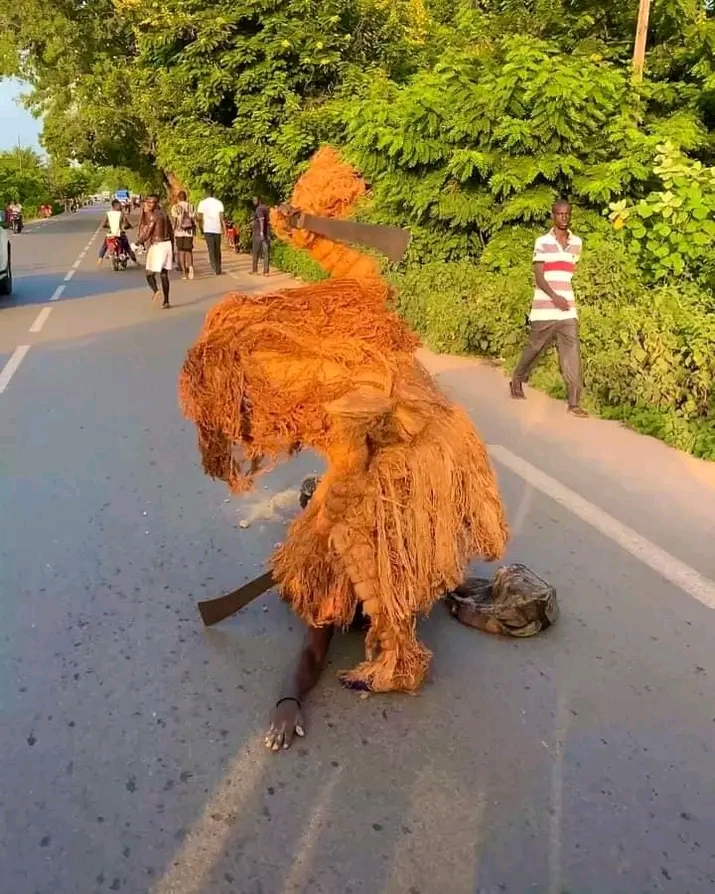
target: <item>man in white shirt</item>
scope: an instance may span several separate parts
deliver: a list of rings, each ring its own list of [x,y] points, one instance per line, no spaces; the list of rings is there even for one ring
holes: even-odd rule
[[[223,230],[224,208],[222,202],[214,197],[208,195],[198,204],[197,213],[202,231],[206,240],[210,263],[213,271],[217,275],[222,274],[221,241],[221,237]]]
[[[103,228],[109,230],[109,235],[119,239],[125,252],[130,256],[134,263],[138,266],[137,257],[132,249],[125,231],[131,228],[131,223],[126,213],[122,208],[120,201],[115,199],[112,203],[111,210],[106,213]],[[100,247],[98,254],[98,265],[101,265],[108,249],[106,236]]]
[[[567,388],[569,413],[577,417],[587,417],[587,413],[580,405],[582,386],[578,317],[571,280],[582,251],[582,240],[570,231],[571,207],[567,200],[559,200],[552,207],[552,229],[536,240],[533,259],[534,266],[535,288],[529,320],[530,326],[530,339],[512,376],[510,387],[512,398],[524,400],[523,386],[538,358],[555,340],[562,374]]]

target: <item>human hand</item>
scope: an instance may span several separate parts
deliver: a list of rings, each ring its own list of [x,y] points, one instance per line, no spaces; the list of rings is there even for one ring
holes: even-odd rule
[[[266,747],[274,751],[289,748],[295,735],[301,737],[305,735],[303,719],[299,703],[293,698],[280,699],[276,706],[271,724],[264,740]]]
[[[569,301],[562,296],[555,293],[551,299],[553,304],[559,309],[563,311],[569,310]]]

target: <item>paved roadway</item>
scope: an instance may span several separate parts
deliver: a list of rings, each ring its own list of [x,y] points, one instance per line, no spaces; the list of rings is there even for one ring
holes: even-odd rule
[[[423,636],[435,651],[432,681],[419,697],[358,697],[339,688],[333,672],[358,660],[361,641],[348,635],[335,643],[331,667],[308,705],[308,737],[287,753],[271,754],[261,744],[270,704],[300,638],[299,626],[275,598],[266,598],[214,631],[202,630],[194,603],[233,588],[258,573],[296,504],[293,490],[314,463],[308,456],[280,469],[250,498],[239,501],[201,474],[193,429],[177,414],[176,373],[209,305],[233,282],[226,277],[174,283],[173,311],[154,309],[140,271],[113,272],[95,267],[99,213],[89,210],[31,227],[15,240],[16,296],[0,313],[1,542],[0,833],[2,894],[91,894],[118,890],[136,894],[471,894],[475,892],[603,894],[699,893],[715,890],[715,654],[711,648],[715,631],[715,475],[713,469],[608,423],[568,419],[562,406],[534,393],[525,404],[510,404],[501,372],[467,361],[425,357],[447,389],[469,408],[494,452],[514,531],[509,559],[525,562],[557,586],[563,615],[552,631],[531,640],[502,641],[461,627],[439,610],[423,626]]]

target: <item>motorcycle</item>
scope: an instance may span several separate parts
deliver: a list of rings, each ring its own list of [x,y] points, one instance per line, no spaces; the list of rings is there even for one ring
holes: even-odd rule
[[[23,218],[21,213],[17,212],[11,212],[10,217],[11,228],[13,233],[18,234],[22,232],[23,226]]]
[[[120,238],[115,236],[107,236],[107,253],[111,260],[114,272],[122,269],[126,269],[128,264],[129,256]]]

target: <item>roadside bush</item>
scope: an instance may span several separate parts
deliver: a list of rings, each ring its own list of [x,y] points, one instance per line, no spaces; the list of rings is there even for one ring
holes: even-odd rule
[[[585,252],[574,279],[580,308],[584,376],[589,407],[604,417],[615,419],[697,456],[715,460],[715,316],[712,292],[688,279],[669,285],[645,283],[637,258],[602,215],[582,211],[573,225],[585,238]],[[493,359],[512,369],[527,337],[526,322],[533,290],[532,263],[533,240],[544,228],[523,225],[500,230],[485,246],[478,260],[407,262],[402,270],[386,274],[396,293],[397,309],[431,350],[442,353],[475,354]],[[277,266],[307,281],[326,277],[322,270],[304,253],[280,243],[275,252]],[[555,397],[566,396],[554,350],[539,363],[531,383]]]
[[[450,263],[435,262],[411,269],[392,280],[398,291],[398,310],[432,350],[445,353],[473,353],[503,359],[513,356],[519,349],[525,315],[530,302],[531,288],[530,279],[486,272],[479,266],[466,261]]]
[[[641,201],[633,202],[626,199],[610,204],[610,219],[615,230],[622,233],[627,248],[638,260],[645,273],[654,280],[661,281],[675,275],[711,276],[707,263],[712,257],[715,244],[715,168],[706,167],[699,161],[690,159],[669,142],[658,146],[653,172],[663,188],[648,193]]]
[[[576,279],[581,311],[581,333],[585,382],[589,405],[603,416],[621,421],[637,430],[704,458],[715,459],[715,314],[710,311],[711,295],[690,282],[648,289],[639,279],[634,260],[614,236],[594,234],[588,245]],[[398,290],[398,309],[433,351],[454,353],[473,353],[499,360],[511,369],[526,338],[525,319],[532,295],[530,232],[513,230],[489,243],[478,265],[465,262],[427,264],[392,278]],[[554,396],[565,396],[554,351],[542,361],[534,376],[533,383]]]
[[[273,266],[306,282],[314,282],[327,279],[329,275],[306,252],[298,250],[286,243],[274,241],[271,246],[271,262]],[[250,252],[250,245],[247,250]]]

